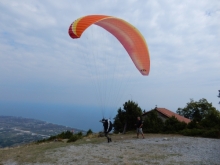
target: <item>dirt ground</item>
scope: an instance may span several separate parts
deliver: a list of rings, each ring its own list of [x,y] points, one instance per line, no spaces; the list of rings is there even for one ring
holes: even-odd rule
[[[33,144],[12,148],[8,148],[0,149],[0,164],[9,165],[16,165],[20,164],[33,165],[97,165],[149,165],[153,164],[164,165],[186,165],[190,164],[201,165],[209,165],[220,164],[220,139],[201,138],[195,137],[189,137],[177,135],[153,134],[146,134],[145,139],[139,138],[138,140],[134,134],[128,134],[124,135],[120,134],[121,135],[112,135],[112,142],[108,144],[106,138],[90,137],[91,138],[86,137],[74,143],[56,142],[37,144]]]

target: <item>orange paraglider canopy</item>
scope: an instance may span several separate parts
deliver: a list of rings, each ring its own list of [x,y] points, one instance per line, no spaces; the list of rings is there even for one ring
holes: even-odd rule
[[[115,17],[103,15],[89,15],[80,18],[75,21],[70,25],[69,30],[69,34],[73,39],[78,38],[82,35],[82,34],[90,25],[94,24],[99,26],[103,28],[109,32],[116,37],[126,50],[136,67],[140,72],[143,75],[148,75],[150,70],[150,57],[148,49],[146,42],[144,38],[141,34],[134,26],[127,22],[121,19]]]

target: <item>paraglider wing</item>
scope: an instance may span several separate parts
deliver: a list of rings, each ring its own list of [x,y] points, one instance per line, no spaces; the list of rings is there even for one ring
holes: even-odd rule
[[[103,15],[87,15],[89,16],[82,17],[78,19],[71,24],[69,28],[69,34],[73,39],[78,38],[82,35],[82,34],[90,25],[95,24],[103,28],[109,32],[116,37],[126,50],[133,62],[136,67],[140,72],[143,75],[148,75],[150,70],[150,57],[148,49],[146,42],[144,38],[141,34],[134,26],[127,22],[121,19],[115,17]]]

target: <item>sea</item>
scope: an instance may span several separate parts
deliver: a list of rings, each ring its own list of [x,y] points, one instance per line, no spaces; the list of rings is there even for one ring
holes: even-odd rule
[[[105,112],[105,115],[100,109],[100,107],[90,106],[77,105],[57,104],[50,104],[28,103],[1,103],[0,101],[0,116],[14,116],[26,118],[36,119],[50,123],[66,126],[87,131],[90,129],[94,132],[98,132],[103,131],[103,126],[101,122],[99,122],[103,117],[108,118],[110,118],[113,123],[113,118],[115,117],[117,110],[113,110],[110,115],[109,117],[109,112]]]

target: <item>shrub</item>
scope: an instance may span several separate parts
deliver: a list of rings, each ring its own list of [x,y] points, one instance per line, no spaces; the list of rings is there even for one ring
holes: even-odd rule
[[[83,137],[83,133],[82,132],[78,132],[77,134],[79,138],[82,138]]]
[[[70,143],[68,142],[73,142],[77,141],[80,137],[76,134],[74,136],[73,134],[67,142]]]
[[[174,115],[173,117],[167,119],[164,124],[164,132],[167,133],[176,133],[184,129],[185,127],[186,129],[186,125],[188,125],[183,122],[178,121],[176,117],[175,119]]]
[[[89,129],[86,134],[86,136],[88,136],[94,133],[91,131],[93,130]]]
[[[47,141],[51,141],[56,139],[58,137],[56,136],[51,136],[47,139],[45,140]]]
[[[206,137],[215,138],[220,138],[220,131],[216,129],[211,129],[213,130],[208,130],[203,132],[202,137]]]
[[[187,136],[202,136],[202,135],[204,132],[204,130],[198,129],[185,129],[179,132],[182,133],[180,134]]]
[[[72,137],[73,133],[69,131],[65,131],[67,132],[62,132],[62,133],[57,135],[56,137],[59,138],[64,139],[68,139]]]
[[[182,130],[180,133],[183,135],[188,136],[198,136],[202,137],[215,138],[220,138],[220,131],[217,129],[206,130],[204,129],[184,129],[186,130]]]
[[[41,140],[38,140],[37,143],[45,142],[49,141],[53,141],[59,139],[59,140],[62,139],[70,139],[73,135],[73,133],[69,131],[65,131],[67,132],[63,132],[59,134],[52,136],[49,137],[49,138]]]

